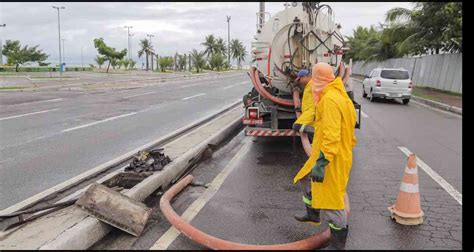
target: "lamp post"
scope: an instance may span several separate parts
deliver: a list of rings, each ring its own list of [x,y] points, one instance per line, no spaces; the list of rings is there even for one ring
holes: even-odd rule
[[[124,28],[127,28],[127,34],[128,44],[129,56],[129,60],[131,60],[131,40],[130,29],[134,27],[132,26],[124,26]]]
[[[63,6],[59,7],[55,6],[52,6],[52,8],[57,9],[58,13],[58,33],[59,51],[59,58],[60,76],[60,80],[62,80],[62,70],[61,53],[61,42],[60,25],[60,9],[65,9],[65,7]]]
[[[83,61],[83,50],[84,46],[82,46],[81,49],[81,66],[82,70],[84,70]]]
[[[149,37],[150,42],[150,46],[151,48],[152,44],[151,38],[155,36],[154,35],[148,34],[145,36]],[[153,53],[151,53],[151,69],[153,72]]]
[[[62,54],[62,58],[63,56],[62,60],[63,64],[67,63],[65,61],[65,39],[61,39],[62,41],[62,51],[63,49]]]
[[[231,17],[229,16],[227,16],[228,30],[228,47],[227,45],[228,49],[227,47],[228,60],[229,68],[230,66],[230,21]]]

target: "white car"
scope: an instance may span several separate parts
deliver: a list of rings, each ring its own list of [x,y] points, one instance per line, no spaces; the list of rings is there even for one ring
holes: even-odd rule
[[[363,97],[368,97],[372,103],[377,98],[393,99],[398,98],[403,100],[403,104],[407,104],[410,100],[413,86],[408,71],[404,69],[382,68],[377,68],[372,70],[369,76],[364,76],[366,77],[363,82]]]

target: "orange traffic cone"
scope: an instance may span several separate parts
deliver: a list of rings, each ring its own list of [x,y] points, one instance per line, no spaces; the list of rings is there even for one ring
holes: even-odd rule
[[[423,219],[422,217],[424,214],[421,209],[418,179],[417,171],[416,158],[416,154],[410,154],[408,158],[407,165],[405,169],[403,179],[401,183],[400,189],[395,205],[388,208],[391,213],[391,218],[398,223],[404,225],[417,225],[423,223]]]

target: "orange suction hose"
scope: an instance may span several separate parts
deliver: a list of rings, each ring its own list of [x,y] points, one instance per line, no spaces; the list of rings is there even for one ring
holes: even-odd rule
[[[314,235],[306,239],[290,243],[271,245],[253,245],[237,243],[225,240],[212,236],[201,231],[185,221],[175,212],[170,203],[174,196],[183,190],[193,179],[193,175],[188,175],[173,186],[163,194],[160,200],[160,209],[168,221],[177,229],[186,236],[192,240],[210,249],[219,250],[307,250],[321,248],[328,244],[330,237],[330,232],[329,228],[322,232]],[[347,219],[349,219],[350,208],[348,199],[346,195],[345,199]]]

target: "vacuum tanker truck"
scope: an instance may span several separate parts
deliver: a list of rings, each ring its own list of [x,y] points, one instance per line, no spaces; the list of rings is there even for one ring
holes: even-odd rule
[[[298,115],[298,108],[302,93],[297,87],[295,80],[297,72],[303,68],[310,70],[315,63],[325,62],[331,65],[336,70],[343,59],[344,50],[348,49],[343,47],[344,41],[340,31],[341,25],[335,22],[335,14],[329,5],[316,2],[295,2],[285,4],[285,9],[273,15],[265,11],[265,3],[260,1],[260,8],[257,14],[257,32],[251,45],[252,65],[248,73],[253,85],[252,90],[243,97],[245,112],[243,122],[246,126],[245,134],[249,136],[292,136],[299,135],[298,131],[293,130],[292,126]],[[354,102],[357,116],[358,115],[356,128],[360,127],[360,105]]]

